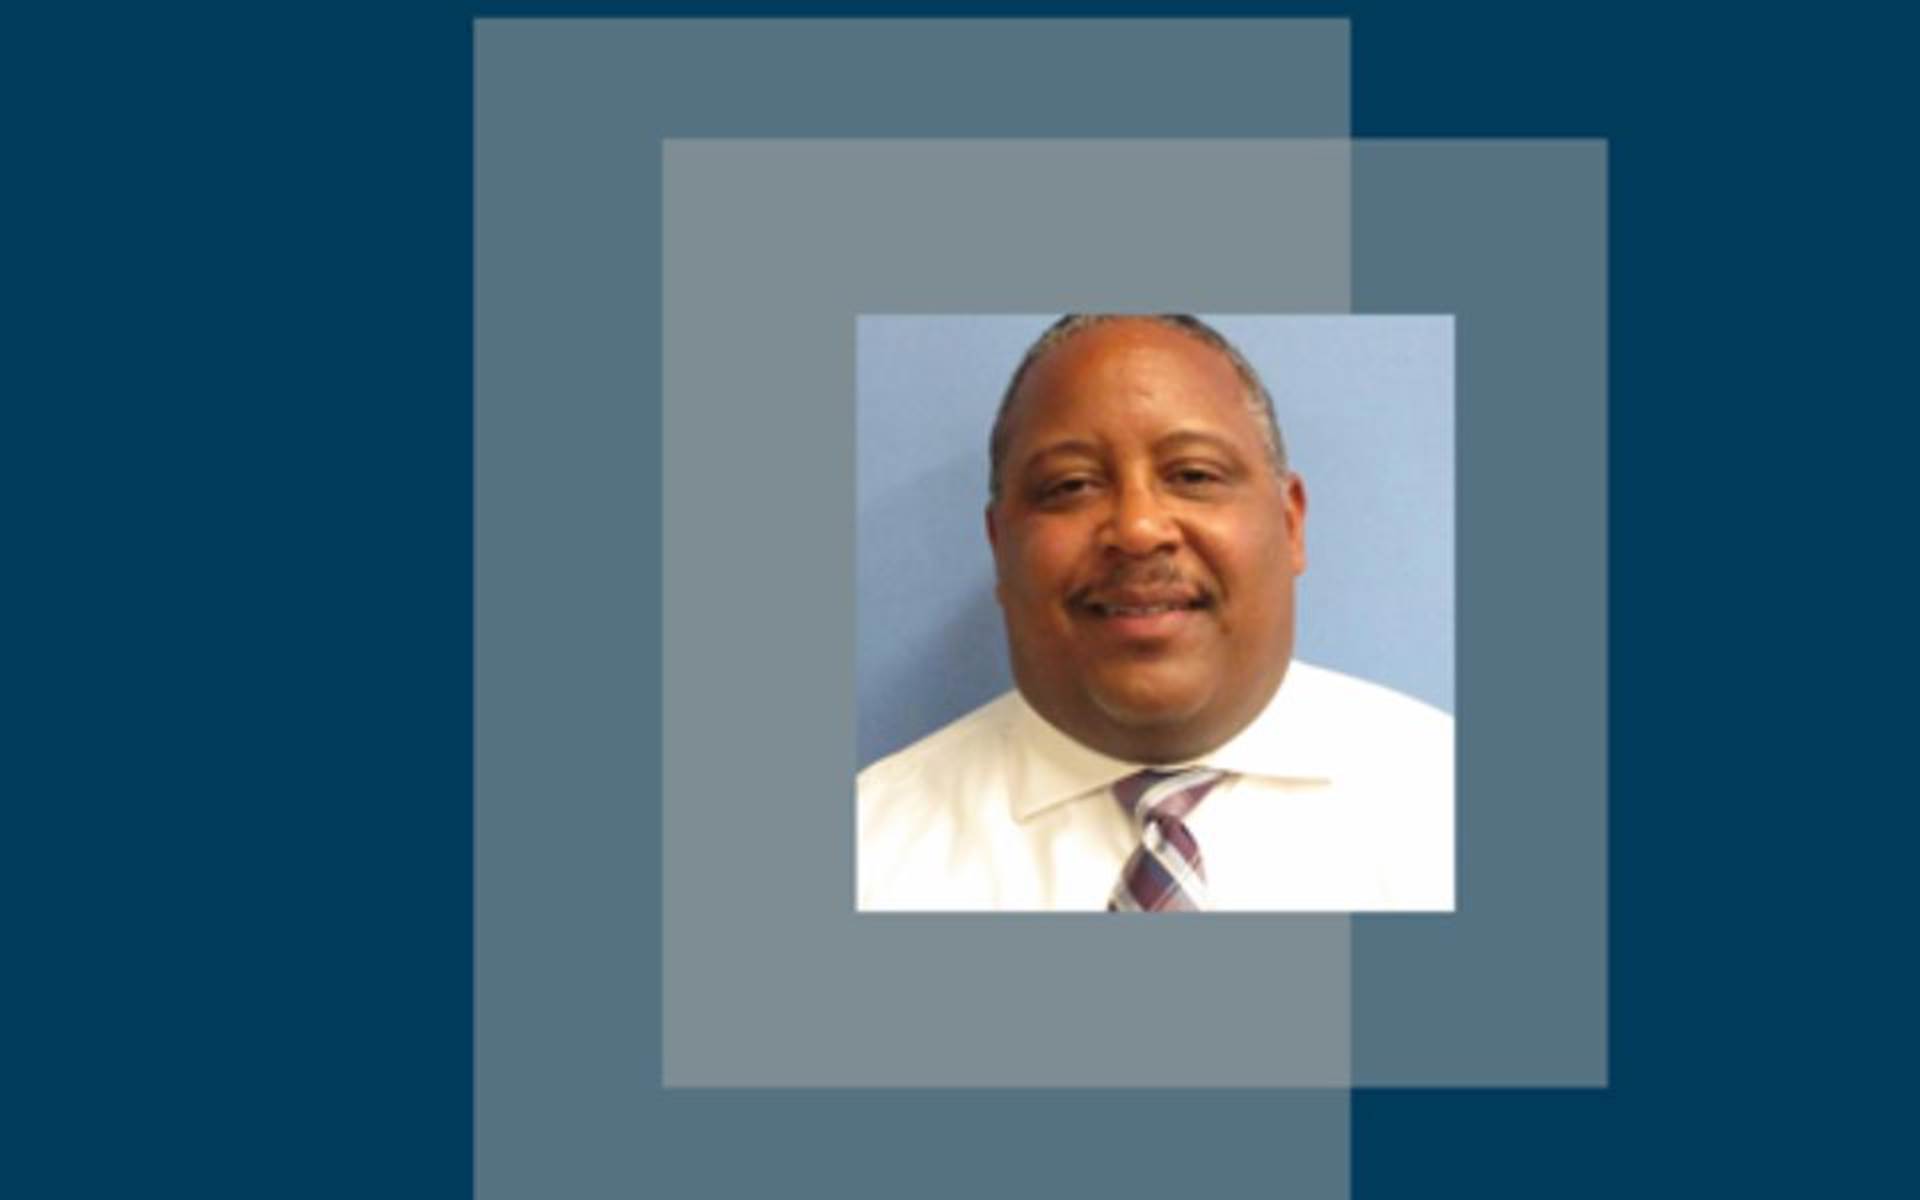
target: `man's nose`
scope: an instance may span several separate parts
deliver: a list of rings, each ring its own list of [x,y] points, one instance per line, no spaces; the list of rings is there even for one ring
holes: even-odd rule
[[[1116,490],[1106,532],[1107,544],[1122,553],[1134,556],[1146,556],[1175,548],[1179,541],[1179,529],[1162,496],[1149,485],[1129,485]]]

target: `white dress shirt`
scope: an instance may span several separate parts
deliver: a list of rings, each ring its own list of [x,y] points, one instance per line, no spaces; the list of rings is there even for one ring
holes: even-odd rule
[[[1266,710],[1232,740],[1189,763],[1232,772],[1185,821],[1204,855],[1209,909],[1247,911],[1452,911],[1454,904],[1453,719],[1429,705],[1386,688],[1295,660]],[[1138,837],[1107,788],[1142,767],[1086,748],[1040,718],[1017,692],[1009,692],[915,744],[866,768],[858,777],[858,906],[861,911],[1102,910]]]

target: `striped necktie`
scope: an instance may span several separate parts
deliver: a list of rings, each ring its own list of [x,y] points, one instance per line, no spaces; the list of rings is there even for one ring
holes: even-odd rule
[[[1225,775],[1222,771],[1198,768],[1177,772],[1145,770],[1116,782],[1111,791],[1140,832],[1141,841],[1124,866],[1108,905],[1108,911],[1197,911],[1205,908],[1205,877],[1200,849],[1183,820]]]

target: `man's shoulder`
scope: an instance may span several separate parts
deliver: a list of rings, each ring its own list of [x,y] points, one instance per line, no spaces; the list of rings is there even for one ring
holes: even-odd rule
[[[1445,710],[1388,686],[1328,669],[1307,666],[1296,709],[1314,713],[1311,732],[1329,745],[1325,761],[1345,819],[1383,889],[1373,909],[1448,912],[1455,906],[1454,875],[1455,721]]]
[[[1008,693],[861,771],[857,778],[858,904],[863,909],[914,909],[951,907],[956,898],[994,895],[991,860],[979,855],[1013,819],[1006,803],[1015,723],[1021,713],[1016,695]],[[968,885],[959,884],[956,864],[961,858],[973,864]],[[960,907],[992,907],[970,902]]]

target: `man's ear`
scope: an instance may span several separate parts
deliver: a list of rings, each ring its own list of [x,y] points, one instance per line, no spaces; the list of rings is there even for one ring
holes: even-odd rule
[[[1284,500],[1287,516],[1289,550],[1292,558],[1292,569],[1295,574],[1303,573],[1307,566],[1305,527],[1307,508],[1307,493],[1302,478],[1296,473],[1290,473],[1284,492]]]
[[[990,501],[984,510],[984,517],[987,536],[994,561],[995,580],[994,585],[994,595],[997,603],[1005,604],[1005,598],[1000,577],[998,546],[999,538],[999,531],[995,513],[995,504]]]

